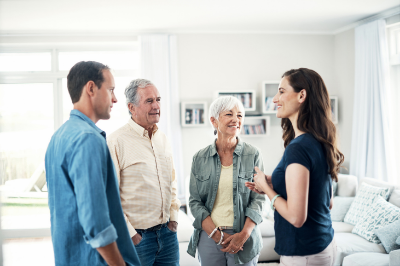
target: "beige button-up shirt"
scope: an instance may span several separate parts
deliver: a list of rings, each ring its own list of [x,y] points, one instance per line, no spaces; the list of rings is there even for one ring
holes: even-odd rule
[[[177,221],[180,206],[180,202],[177,197],[177,183],[173,163],[171,146],[165,135],[154,125],[153,135],[150,140],[148,131],[129,118],[129,122],[124,126],[112,133],[107,139],[108,146],[116,169],[120,190],[120,194],[122,206],[129,232],[131,237],[137,233],[135,229],[146,229],[169,221]]]

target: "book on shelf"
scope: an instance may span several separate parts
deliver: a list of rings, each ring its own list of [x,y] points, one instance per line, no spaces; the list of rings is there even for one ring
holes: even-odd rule
[[[273,111],[277,110],[277,106],[273,101],[273,97],[266,97],[265,100],[265,111]]]
[[[242,134],[247,135],[259,135],[266,134],[265,128],[263,124],[259,124],[257,125],[244,125],[242,129]]]
[[[194,108],[192,109],[186,108],[185,113],[185,124],[204,124],[204,109],[200,109]]]
[[[252,94],[250,93],[220,93],[220,95],[228,96],[232,96],[240,100],[245,108],[251,108],[252,106]]]

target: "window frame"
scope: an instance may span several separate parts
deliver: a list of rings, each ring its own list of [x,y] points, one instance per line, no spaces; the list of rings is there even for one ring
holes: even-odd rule
[[[388,47],[389,49],[389,59],[390,65],[396,65],[400,64],[400,22],[393,24],[387,26]],[[398,51],[395,50],[399,49],[398,50]]]
[[[130,41],[109,43],[89,43],[85,42],[63,43],[28,43],[14,44],[0,43],[0,53],[26,53],[51,52],[51,71],[20,71],[0,72],[0,84],[15,84],[38,83],[53,83],[54,133],[63,123],[63,104],[62,79],[67,77],[69,71],[59,71],[58,66],[58,56],[60,52],[100,51],[134,51],[139,53],[139,62],[140,60],[140,45],[138,40],[134,41]],[[51,236],[50,228],[23,228],[19,229],[1,229],[1,234],[3,239],[30,237],[47,237]],[[140,76],[140,65],[139,69],[129,70],[116,70],[110,69],[115,77]]]

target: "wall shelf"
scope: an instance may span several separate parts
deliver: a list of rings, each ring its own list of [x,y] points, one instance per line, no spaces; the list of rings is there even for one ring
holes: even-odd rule
[[[203,101],[192,101],[190,102],[181,102],[181,123],[182,127],[202,127],[206,126],[206,122],[208,118],[207,112],[208,112],[207,106],[207,102]]]
[[[217,91],[216,94],[216,98],[217,98],[221,96],[233,96],[239,99],[242,103],[246,112],[249,111],[256,111],[256,94],[254,90],[240,90],[236,91]]]
[[[245,116],[244,121],[240,135],[240,136],[245,137],[260,137],[269,136],[270,134],[271,127],[270,126],[270,116]]]
[[[272,100],[273,98],[276,94],[277,93],[280,82],[281,81],[263,81],[262,84],[261,92],[262,97],[261,102],[262,100],[262,113],[265,114],[276,114],[277,110],[275,105]]]

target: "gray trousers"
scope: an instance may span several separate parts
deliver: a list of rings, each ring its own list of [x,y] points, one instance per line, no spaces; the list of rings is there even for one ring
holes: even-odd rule
[[[234,258],[234,254],[230,254],[219,250],[222,249],[222,245],[217,245],[213,239],[208,237],[207,233],[205,231],[201,231],[200,238],[198,244],[198,258],[201,266],[234,266],[235,264]],[[259,254],[248,263],[242,264],[238,264],[244,266],[255,266],[257,265]],[[234,235],[233,230],[224,230],[227,234]]]

